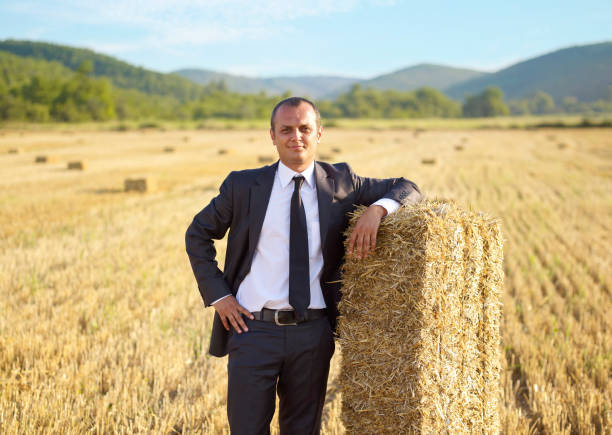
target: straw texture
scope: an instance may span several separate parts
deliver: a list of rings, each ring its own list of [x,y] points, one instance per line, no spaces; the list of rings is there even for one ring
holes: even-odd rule
[[[379,230],[376,252],[366,260],[347,259],[343,271],[343,298],[340,304],[339,332],[343,358],[340,379],[343,400],[342,417],[347,433],[499,433],[500,369],[500,342],[501,292],[503,287],[502,238],[499,223],[483,215],[462,210],[450,202],[433,200],[402,208],[383,220]],[[363,207],[353,214],[347,235],[363,211]]]

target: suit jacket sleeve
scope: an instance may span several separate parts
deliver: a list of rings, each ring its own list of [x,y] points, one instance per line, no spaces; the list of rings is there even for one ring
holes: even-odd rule
[[[186,250],[201,294],[206,307],[219,298],[232,294],[231,290],[218,266],[213,239],[222,239],[231,224],[233,212],[232,189],[232,174],[230,174],[221,185],[219,194],[202,210],[195,216],[186,233]]]
[[[356,194],[356,204],[368,206],[382,198],[388,198],[396,201],[400,204],[413,204],[418,202],[422,199],[422,195],[416,184],[411,181],[401,177],[399,178],[379,179],[359,176],[354,173],[351,167],[347,163],[347,169],[351,177]]]

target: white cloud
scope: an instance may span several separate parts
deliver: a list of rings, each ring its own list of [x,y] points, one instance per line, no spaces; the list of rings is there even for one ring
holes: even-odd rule
[[[22,13],[43,16],[50,20],[72,23],[108,26],[110,30],[115,26],[126,26],[138,33],[137,39],[120,43],[107,41],[116,39],[111,30],[105,42],[97,41],[96,47],[106,47],[116,53],[149,48],[185,45],[198,45],[241,40],[245,38],[253,39],[272,38],[291,30],[295,21],[301,18],[349,12],[365,3],[380,5],[392,3],[394,0],[312,0],[308,2],[296,0],[114,0],[59,0],[55,2],[40,2],[36,0],[24,0],[12,5],[11,9]]]

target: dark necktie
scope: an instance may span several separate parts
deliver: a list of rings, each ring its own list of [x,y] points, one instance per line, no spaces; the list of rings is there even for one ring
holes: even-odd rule
[[[303,318],[304,314],[310,303],[310,283],[309,264],[308,241],[307,228],[305,210],[301,198],[300,189],[304,181],[304,177],[300,176],[293,177],[295,185],[291,201],[290,228],[290,249],[289,282],[289,302],[296,312],[299,318]]]

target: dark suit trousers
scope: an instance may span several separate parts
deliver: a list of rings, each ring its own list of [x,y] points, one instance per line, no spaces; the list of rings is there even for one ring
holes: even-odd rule
[[[233,331],[228,342],[229,355],[228,364],[228,417],[231,433],[235,435],[258,434],[268,434],[270,424],[275,411],[275,402],[277,392],[279,397],[279,425],[281,435],[317,434],[320,430],[322,408],[324,403],[331,356],[334,351],[333,337],[328,319],[323,318],[293,326],[279,326],[271,322],[245,319],[249,332],[239,334]]]

